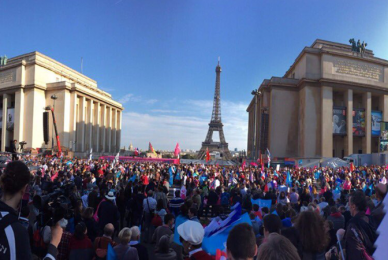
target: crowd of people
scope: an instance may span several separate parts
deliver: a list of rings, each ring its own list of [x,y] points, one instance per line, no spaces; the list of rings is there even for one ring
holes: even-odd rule
[[[1,198],[0,203],[0,259],[119,259],[161,260],[178,259],[216,259],[203,249],[204,229],[212,218],[226,219],[233,205],[240,203],[243,214],[248,214],[251,221],[233,226],[228,235],[224,248],[219,248],[227,259],[371,259],[375,250],[374,244],[378,236],[377,230],[385,214],[383,203],[387,191],[386,168],[378,166],[359,167],[354,169],[344,167],[335,169],[319,167],[311,168],[285,167],[280,169],[249,166],[187,165],[172,165],[159,163],[113,162],[99,160],[45,158],[25,158],[7,164],[0,177]],[[185,219],[184,223],[176,226],[177,218]],[[271,203],[264,206],[256,202],[263,200]],[[173,236],[178,236],[179,243]]]

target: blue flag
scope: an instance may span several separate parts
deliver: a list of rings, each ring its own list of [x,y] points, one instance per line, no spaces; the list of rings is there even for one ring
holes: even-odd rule
[[[266,208],[270,209],[272,204],[272,200],[256,199],[257,200],[251,199],[252,206],[254,204],[260,205],[258,206],[261,208],[268,207]]]
[[[179,226],[188,220],[187,218],[181,215],[178,215],[176,218],[175,222],[174,235],[174,242],[179,245],[182,245],[179,238],[180,238],[180,236],[177,231],[177,227]]]
[[[135,182],[136,180],[137,175],[135,173],[129,180],[129,182]]]
[[[202,245],[203,250],[210,254],[211,255],[216,255],[216,250],[219,249],[223,250],[225,248],[224,244],[225,244],[228,237],[229,233],[233,227],[239,224],[243,223],[247,223],[252,226],[252,223],[247,212],[241,216],[241,218],[236,221],[226,228],[220,232],[217,233],[210,236],[205,236],[203,240]]]
[[[292,179],[289,171],[287,171],[287,175],[286,182],[288,186],[292,186]]]
[[[107,251],[106,260],[118,260],[116,253],[112,247],[110,243],[108,243],[108,247]]]

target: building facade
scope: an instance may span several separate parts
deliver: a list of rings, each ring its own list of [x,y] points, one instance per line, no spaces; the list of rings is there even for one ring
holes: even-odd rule
[[[10,144],[10,140],[24,141],[28,143],[23,147],[35,148],[52,148],[52,140],[55,135],[51,113],[49,117],[49,142],[45,144],[43,132],[43,114],[47,106],[54,107],[57,127],[61,145],[76,153],[84,153],[93,148],[94,153],[114,153],[120,151],[121,121],[123,108],[121,104],[113,100],[111,95],[97,88],[97,82],[70,68],[38,52],[33,52],[8,59],[7,64],[0,67],[0,107],[2,119],[1,124],[1,151],[6,151]],[[53,94],[58,98],[56,100],[52,99]]]
[[[380,122],[388,121],[388,61],[375,57],[372,50],[357,48],[356,43],[354,46],[321,40],[317,40],[309,47],[305,47],[283,77],[274,77],[264,80],[247,108],[249,114],[248,131],[248,155],[252,158],[256,158],[268,148],[271,152],[271,156],[280,158],[295,157],[305,158],[322,157],[343,157],[351,154],[362,153],[375,153],[380,151]]]

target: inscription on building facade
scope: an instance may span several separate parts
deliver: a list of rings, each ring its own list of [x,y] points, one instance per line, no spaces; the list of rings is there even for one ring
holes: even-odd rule
[[[334,62],[334,69],[336,73],[362,77],[379,81],[382,81],[383,72],[383,68],[381,66],[377,65],[370,64],[357,62],[350,60],[340,59],[336,59]]]
[[[13,71],[9,71],[7,72],[0,72],[0,84],[11,82],[15,81],[14,80],[14,77],[15,75]]]

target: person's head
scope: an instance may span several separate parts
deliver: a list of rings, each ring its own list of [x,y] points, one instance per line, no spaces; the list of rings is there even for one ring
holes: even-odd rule
[[[192,218],[197,216],[198,212],[197,208],[195,207],[191,207],[189,210],[188,214],[189,218]]]
[[[338,212],[338,210],[336,206],[332,206],[330,209],[331,214],[339,213]]]
[[[0,178],[0,186],[2,190],[3,194],[2,199],[7,205],[17,210],[21,200],[26,190],[31,178],[30,172],[28,168],[23,162],[19,161],[14,161],[9,163],[8,163],[2,174]]]
[[[170,227],[170,229],[173,225],[175,221],[175,218],[173,214],[169,213],[165,215],[164,220],[164,224]]]
[[[104,230],[104,235],[109,237],[113,237],[112,236],[114,232],[114,226],[110,223],[109,223],[105,225]]]
[[[256,238],[252,226],[246,223],[242,223],[237,225],[233,227],[228,236],[226,245],[227,249],[227,253],[228,259],[233,260],[245,260],[252,259],[257,253]]]
[[[149,197],[152,197],[153,195],[153,191],[151,190],[150,189],[147,193],[148,198]]]
[[[170,248],[170,236],[168,235],[164,235],[160,238],[159,242],[158,251],[159,253],[163,253],[167,254],[169,252]]]
[[[311,211],[305,211],[300,213],[299,217],[296,220],[294,226],[298,231],[300,235],[300,239],[304,251],[314,253],[319,253],[324,251],[329,242],[329,237],[325,230],[324,219],[317,212]]]
[[[83,222],[79,222],[75,227],[74,237],[78,240],[82,240],[85,236],[87,234],[87,230],[86,226]]]
[[[132,237],[131,235],[131,241],[139,241],[140,237],[140,230],[138,226],[134,226],[132,227],[131,228]]]
[[[376,198],[378,201],[382,201],[385,197],[387,193],[387,185],[382,183],[378,183],[380,184],[377,184],[375,190],[376,194]]]
[[[259,205],[255,204],[252,205],[254,211],[256,212],[259,211]]]
[[[365,193],[360,190],[357,190],[350,195],[349,200],[349,208],[351,215],[351,216],[355,216],[357,213],[361,212],[365,212],[366,210],[367,205]]]
[[[94,213],[94,209],[92,207],[88,207],[84,210],[83,214],[83,218],[86,219],[90,219],[92,218]]]
[[[180,235],[180,240],[182,244],[183,248],[184,253],[188,253],[191,251],[196,249],[201,248],[203,239],[204,237],[204,231],[203,227],[199,222],[189,220],[178,226],[177,230],[179,235]]]
[[[276,235],[272,235],[268,238],[266,243],[264,243],[259,247],[257,259],[276,260],[300,260],[300,258],[296,248],[290,241],[289,239],[279,234],[274,234]]]
[[[126,227],[122,229],[119,233],[118,237],[120,241],[120,242],[122,245],[126,245],[131,241],[132,233],[131,234],[131,229],[127,227]]]
[[[274,214],[267,214],[263,219],[264,236],[266,237],[271,233],[280,233],[281,227],[282,229],[282,224],[281,220],[279,216]]]
[[[176,190],[175,192],[175,196],[176,198],[180,198],[180,190]]]

